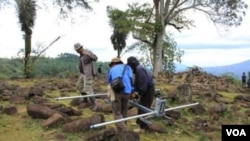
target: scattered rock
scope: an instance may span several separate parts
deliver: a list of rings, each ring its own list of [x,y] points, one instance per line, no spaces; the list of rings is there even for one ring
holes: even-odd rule
[[[99,141],[108,140],[113,136],[117,133],[116,132],[115,128],[108,128],[98,131],[95,132],[91,134],[89,134],[84,137],[86,139],[84,140],[91,141]]]
[[[64,118],[61,114],[57,113],[54,114],[49,118],[46,120],[42,122],[41,126],[44,127],[49,127],[53,126],[54,127],[57,125],[55,124],[63,123],[64,122]]]
[[[124,132],[119,132],[112,137],[109,141],[139,141],[140,139],[140,138],[139,134],[132,131],[122,131]]]
[[[12,115],[17,114],[17,108],[16,107],[12,105],[7,105],[9,106],[4,107],[3,112],[9,115]]]
[[[27,107],[27,111],[28,115],[34,118],[48,119],[49,118],[56,113],[59,113],[59,111],[51,109],[47,107],[41,105],[35,104],[28,104]],[[60,114],[62,114],[61,112]],[[64,116],[66,116],[65,114]]]
[[[105,121],[104,118],[105,117],[101,114],[95,114],[89,117],[85,118],[70,122],[71,123],[67,123],[64,125],[62,127],[63,132],[73,132],[75,133],[80,132],[84,132],[90,129],[90,126],[96,124],[101,123]]]

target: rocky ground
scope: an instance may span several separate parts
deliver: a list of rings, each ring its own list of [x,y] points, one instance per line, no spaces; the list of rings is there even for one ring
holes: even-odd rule
[[[214,76],[210,74],[199,72],[192,74],[189,72],[183,72],[175,74],[162,73],[156,81],[156,88],[159,95],[163,98],[167,100],[167,107],[182,105],[198,102],[198,105],[186,108],[186,110],[173,110],[165,112],[166,119],[162,120],[153,120],[151,128],[144,132],[157,136],[156,133],[164,136],[159,136],[159,140],[165,140],[164,135],[169,135],[168,128],[174,125],[181,129],[180,134],[185,134],[195,139],[204,137],[210,140],[216,141],[220,141],[220,132],[222,124],[250,124],[249,115],[250,117],[250,90],[230,83],[226,78]],[[108,141],[123,140],[148,140],[142,137],[141,130],[137,130],[136,125],[132,124],[127,132],[121,133],[116,132],[114,126],[105,126],[94,130],[90,129],[90,125],[101,123],[112,119],[112,112],[110,104],[105,102],[103,97],[97,97],[97,102],[98,108],[96,112],[89,111],[90,104],[81,102],[80,98],[69,100],[65,103],[54,100],[58,97],[68,97],[78,95],[76,90],[75,83],[77,80],[77,76],[72,76],[63,80],[58,78],[27,80],[23,79],[9,80],[0,80],[0,115],[14,116],[20,113],[18,106],[25,105],[25,109],[21,111],[26,113],[29,118],[38,120],[41,128],[46,129],[60,128],[61,132],[54,134],[52,138],[59,141],[68,140],[65,134],[70,133],[88,133],[83,135],[82,140]],[[98,75],[95,79],[94,91],[98,93],[106,93],[105,75]],[[136,116],[136,108],[131,108],[129,112],[129,116]],[[2,130],[0,127],[0,136],[4,135]],[[199,137],[194,137],[197,135],[189,135],[197,132]],[[111,115],[111,118],[106,119],[107,115]],[[154,109],[154,103],[151,108]],[[176,140],[175,136],[172,140]]]

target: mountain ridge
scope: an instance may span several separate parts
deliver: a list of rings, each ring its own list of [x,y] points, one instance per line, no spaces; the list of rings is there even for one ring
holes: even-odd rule
[[[227,73],[231,73],[237,77],[237,78],[241,78],[242,73],[245,72],[247,75],[249,71],[250,73],[250,60],[246,60],[246,61],[241,62],[229,65],[221,66],[202,67],[201,67],[203,71],[210,73],[214,75],[219,76]],[[176,67],[176,71],[179,72],[185,71],[191,66],[187,66],[182,64],[177,64]]]

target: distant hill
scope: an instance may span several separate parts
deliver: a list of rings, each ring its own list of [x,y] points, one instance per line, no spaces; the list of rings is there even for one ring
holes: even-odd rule
[[[214,67],[204,67],[203,70],[210,73],[218,76],[229,72],[234,74],[238,77],[240,78],[243,72],[246,72],[247,75],[247,72],[250,72],[250,60],[245,61],[240,63],[224,66]]]
[[[189,66],[188,66],[181,64],[177,63],[175,64],[176,68],[176,72],[182,72],[187,70]]]
[[[250,73],[250,60],[246,60],[248,61],[245,61],[238,63],[230,65],[223,66],[207,67],[202,67],[203,71],[210,73],[214,75],[219,76],[226,73],[232,73],[237,76],[236,77],[240,78],[243,72],[246,72],[246,75],[249,71]],[[176,72],[186,71],[188,67],[189,66],[187,66],[180,64],[176,64]]]

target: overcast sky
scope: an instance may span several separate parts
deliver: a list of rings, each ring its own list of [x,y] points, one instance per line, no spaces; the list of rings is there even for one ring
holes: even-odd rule
[[[102,0],[104,1],[92,5],[94,10],[88,13],[85,12],[80,18],[75,19],[73,24],[70,20],[59,21],[57,17],[56,11],[50,11],[46,12],[38,11],[35,26],[33,31],[32,42],[34,47],[38,42],[42,42],[47,45],[59,36],[63,37],[45,52],[45,56],[54,57],[62,53],[71,53],[76,54],[73,48],[74,43],[79,42],[83,44],[85,48],[92,50],[99,57],[99,61],[109,61],[118,54],[113,49],[110,39],[112,33],[112,29],[109,25],[106,10],[107,5],[115,5],[116,8],[125,9],[125,5],[132,0],[124,0],[120,1],[114,0]],[[184,56],[182,58],[182,63],[189,66],[196,65],[204,67],[207,66],[222,66],[241,62],[250,59],[250,31],[249,27],[250,23],[250,10],[248,9],[247,14],[241,26],[230,30],[229,32],[219,32],[209,20],[204,16],[200,14],[195,14],[195,23],[196,27],[190,30],[186,30],[181,32],[174,32],[174,37],[177,42],[179,48],[185,52]],[[7,57],[9,58],[16,57],[19,50],[24,47],[23,33],[20,30],[17,15],[14,8],[9,8],[0,11],[0,58]],[[128,56],[137,54],[133,53],[128,53],[121,57],[125,61]],[[130,37],[126,44],[131,44],[134,40]],[[75,14],[74,17],[80,16]],[[249,0],[248,3],[250,5]]]

